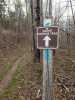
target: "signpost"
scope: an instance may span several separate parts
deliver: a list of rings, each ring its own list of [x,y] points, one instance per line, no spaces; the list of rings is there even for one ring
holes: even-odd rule
[[[58,47],[59,31],[58,33],[59,30],[57,26],[52,26],[51,27],[52,23],[51,19],[46,19],[45,17],[43,25],[45,26],[43,27],[38,27],[37,30],[37,48],[42,49],[43,49],[43,93],[42,100],[52,100],[52,75],[53,77],[52,72],[52,68],[53,70],[52,65],[52,49],[57,49]]]
[[[50,47],[50,49],[54,49],[58,48],[58,44],[59,34],[58,30],[59,32],[59,30],[57,26],[52,26],[47,28],[45,27],[38,27],[37,30],[37,48],[42,49],[47,49],[45,48],[49,49]],[[48,23],[49,23],[49,22],[48,21]]]

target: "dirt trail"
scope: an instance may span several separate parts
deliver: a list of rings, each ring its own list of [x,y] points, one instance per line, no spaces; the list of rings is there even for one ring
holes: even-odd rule
[[[25,55],[21,57],[14,63],[13,67],[9,70],[9,71],[2,81],[0,83],[0,95],[2,93],[4,89],[8,86],[11,81],[14,74],[15,73],[19,63],[20,63],[20,62],[25,56]]]

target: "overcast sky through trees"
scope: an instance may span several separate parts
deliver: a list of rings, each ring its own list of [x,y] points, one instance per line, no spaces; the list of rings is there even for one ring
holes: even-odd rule
[[[59,12],[59,14],[61,14],[63,13],[63,17],[69,15],[67,16],[72,16],[72,14],[71,7],[68,8],[70,9],[65,10],[67,3],[64,1],[70,1],[68,0],[52,0],[53,9],[52,13],[53,11],[53,16],[56,16],[56,12]],[[12,11],[16,10],[15,9],[14,4],[15,0],[6,0],[7,3]],[[25,4],[25,0],[20,0],[22,4],[24,12],[26,12],[26,7],[25,9],[26,5]],[[44,3],[43,4],[44,8],[43,6],[44,9],[43,9],[45,13],[46,5],[47,0],[43,0]],[[75,1],[73,0],[72,0],[73,10],[74,11],[75,11]],[[59,6],[61,10],[60,9],[60,13],[59,10]],[[70,5],[70,4],[69,3],[69,5]],[[74,13],[75,12],[73,12],[73,13]],[[59,16],[60,16],[61,15],[59,15]]]

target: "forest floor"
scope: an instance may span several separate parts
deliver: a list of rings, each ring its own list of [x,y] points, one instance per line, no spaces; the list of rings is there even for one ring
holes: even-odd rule
[[[0,83],[0,100],[35,100],[37,95],[38,90],[41,89],[41,85],[40,85],[42,82],[42,68],[41,64],[38,64],[37,62],[37,64],[33,62],[33,56],[31,50],[31,48],[27,47],[24,49],[25,48],[21,48],[25,50],[18,50],[18,48],[16,54],[19,56],[15,57],[18,58],[13,62],[13,59],[12,61],[13,63],[11,68],[8,69],[7,73],[5,73],[3,78],[2,79]],[[13,57],[17,56],[13,54],[15,56]],[[19,53],[20,51],[20,55]],[[12,57],[11,58],[12,60]]]
[[[0,83],[0,100],[36,100],[37,93],[40,88],[42,91],[42,76],[43,68],[42,64],[36,63],[33,62],[33,54],[30,47],[26,46],[28,47],[18,47],[15,51],[15,49],[10,51],[10,53],[6,55],[4,55],[5,56],[3,60],[3,56],[1,58],[0,56],[0,75],[2,76],[0,80],[1,80]],[[75,100],[75,50],[71,50],[71,55],[67,50],[61,49],[60,49],[56,51],[56,55],[53,59],[53,65],[54,73],[53,71],[54,76],[53,89],[53,98],[54,96],[53,100]]]
[[[0,92],[4,91],[2,90],[5,89],[7,86],[8,88],[8,86],[11,81],[14,74],[15,73],[18,66],[20,62],[24,57],[25,55],[24,56],[19,58],[15,63],[11,69],[10,69],[4,77],[2,81],[1,79],[0,86]]]
[[[71,52],[68,52],[68,50],[58,50],[55,57],[54,58],[54,86],[53,84],[54,88],[54,100],[75,100],[75,49],[71,50]]]

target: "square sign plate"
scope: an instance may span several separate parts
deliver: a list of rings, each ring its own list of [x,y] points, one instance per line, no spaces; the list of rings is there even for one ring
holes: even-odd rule
[[[52,26],[47,28],[43,27],[38,27],[37,30],[37,48],[40,49],[50,49],[48,48],[53,49],[57,49],[58,48],[59,34],[59,28],[56,26]]]

